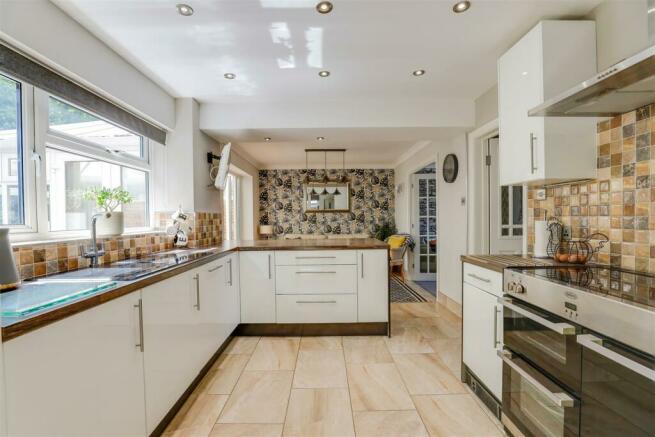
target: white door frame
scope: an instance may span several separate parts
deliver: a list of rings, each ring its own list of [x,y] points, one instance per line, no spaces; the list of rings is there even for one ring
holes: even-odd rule
[[[437,243],[435,249],[435,272],[425,273],[421,273],[416,264],[420,265],[420,228],[418,212],[419,208],[418,199],[418,182],[422,179],[435,181],[435,196],[437,212],[439,200],[436,194],[437,186],[437,174],[420,174],[412,173],[410,177],[411,178],[410,189],[410,201],[411,215],[410,232],[414,238],[416,246],[410,258],[411,271],[409,269],[409,276],[414,281],[436,281],[438,272],[438,252],[439,244]],[[435,237],[438,242],[438,231],[437,214],[435,211]],[[429,240],[428,242],[428,253],[424,254],[430,256],[429,247]],[[426,208],[428,208],[428,218],[429,216],[429,200]],[[429,268],[429,257],[428,259],[428,270]],[[427,226],[429,227],[429,217]]]

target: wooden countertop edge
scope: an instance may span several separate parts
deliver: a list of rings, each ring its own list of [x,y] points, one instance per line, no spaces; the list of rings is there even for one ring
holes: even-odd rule
[[[45,312],[1,328],[2,342],[7,341],[94,307],[129,294],[133,292],[216,260],[230,253],[242,251],[291,250],[321,250],[388,249],[388,245],[384,243],[378,244],[364,243],[350,245],[324,246],[282,246],[278,247],[272,246],[241,246],[237,245],[224,247],[216,247],[217,252],[213,254],[152,275],[106,291]]]
[[[489,260],[485,260],[480,258],[466,255],[460,256],[461,261],[498,272],[503,273],[504,269],[508,267],[512,267],[513,266]]]

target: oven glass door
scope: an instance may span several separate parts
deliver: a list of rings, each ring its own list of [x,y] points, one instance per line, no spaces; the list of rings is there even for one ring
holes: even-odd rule
[[[579,328],[565,320],[517,300],[504,299],[503,304],[504,309],[503,322],[503,335],[504,345],[528,361],[533,365],[549,374],[552,378],[563,384],[566,388],[578,395],[580,387],[581,359],[582,348],[576,341],[576,334],[580,332]]]
[[[578,335],[579,343],[584,346],[583,353],[582,396],[581,427],[583,435],[596,437],[625,436],[635,437],[642,436],[655,436],[655,358],[627,348],[620,344],[593,334]]]
[[[579,435],[579,427],[580,403],[578,399],[550,380],[519,357],[511,354],[507,349],[500,354],[503,361],[503,414],[526,436],[565,437],[574,437]]]

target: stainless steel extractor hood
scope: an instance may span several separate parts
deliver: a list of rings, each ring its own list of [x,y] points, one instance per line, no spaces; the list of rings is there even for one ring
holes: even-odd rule
[[[645,105],[655,102],[655,45],[633,56],[622,61],[602,72],[532,109],[528,112],[530,116],[578,116],[601,117],[613,116],[625,113]]]

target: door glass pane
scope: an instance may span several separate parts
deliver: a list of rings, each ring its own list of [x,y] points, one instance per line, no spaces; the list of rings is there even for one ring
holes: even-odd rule
[[[428,273],[428,256],[420,256],[420,273]]]
[[[427,182],[429,182],[429,196],[436,196],[436,179],[431,179]]]
[[[430,197],[429,200],[429,214],[432,216],[436,216],[436,198],[434,197]]]
[[[433,236],[436,235],[436,217],[430,217],[429,220],[429,234]]]
[[[509,212],[510,208],[509,201],[509,190],[507,186],[501,186],[501,203],[500,207],[501,211],[501,224],[505,225],[509,224]]]
[[[512,232],[513,236],[522,236],[522,228],[518,227],[514,227]]]
[[[427,218],[420,218],[419,223],[419,232],[422,236],[423,235],[427,234]]]
[[[501,236],[509,236],[509,229],[507,228],[502,228],[501,231]]]
[[[423,254],[427,254],[428,250],[428,248],[427,237],[421,237],[420,240],[420,253]]]
[[[436,254],[436,238],[432,238],[429,242],[429,248],[430,254]]]
[[[49,102],[49,128],[53,131],[76,137],[97,144],[106,149],[141,158],[143,153],[142,137],[116,126],[80,109],[54,98],[50,97]]]
[[[0,225],[20,225],[25,223],[24,215],[22,160],[22,133],[21,88],[21,84],[0,74]]]
[[[427,204],[427,200],[426,198],[423,198],[419,199],[419,216],[426,216],[428,215]]]
[[[436,256],[430,256],[429,263],[429,269],[431,273],[436,273],[437,269],[436,264]]]
[[[514,225],[519,225],[523,223],[522,200],[523,189],[522,186],[512,186],[512,221]]]
[[[426,197],[427,195],[427,181],[423,179],[422,179],[420,180],[419,181],[419,197]]]

